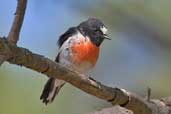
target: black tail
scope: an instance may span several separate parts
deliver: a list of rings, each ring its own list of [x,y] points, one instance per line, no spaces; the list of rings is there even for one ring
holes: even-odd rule
[[[47,105],[49,103],[53,101],[55,97],[58,93],[61,88],[65,83],[64,81],[53,78],[50,78],[45,85],[42,93],[40,97],[40,98],[43,102],[44,103]]]

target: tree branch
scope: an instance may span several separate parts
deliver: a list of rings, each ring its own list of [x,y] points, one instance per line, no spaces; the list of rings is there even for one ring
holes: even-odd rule
[[[105,108],[99,111],[88,113],[86,114],[133,114],[133,112],[124,108],[123,108],[119,106],[113,106],[115,107]]]
[[[106,86],[95,80],[91,78],[88,78],[84,75],[66,68],[59,64],[49,59],[37,54],[33,53],[27,49],[19,47],[16,46],[17,41],[19,40],[19,36],[24,17],[27,1],[28,0],[18,0],[18,3],[15,18],[13,24],[9,33],[8,38],[0,38],[0,62],[1,64],[4,60],[9,62],[9,63],[27,67],[28,68],[46,75],[49,77],[52,77],[57,78],[63,80],[88,93],[99,98],[107,101],[114,105],[119,105],[131,110],[136,114],[168,114],[171,112],[170,105],[170,100],[166,99],[158,100],[151,100],[148,96],[149,100],[144,100],[144,99],[138,96],[123,89],[117,88],[113,88]]]
[[[19,39],[19,36],[22,25],[24,19],[25,9],[26,11],[27,0],[18,0],[17,7],[14,20],[10,31],[8,35],[8,38],[9,42],[16,44]]]
[[[16,44],[19,39],[19,36],[22,25],[24,18],[24,16],[27,4],[27,0],[18,0],[17,7],[14,20],[10,31],[8,35],[8,41],[12,43]],[[0,58],[0,66],[6,59],[5,57],[1,55]]]
[[[52,77],[67,81],[67,82],[84,91],[94,96],[112,103],[114,105],[118,104],[119,105],[123,106],[128,109],[132,110],[134,113],[139,114],[152,114],[154,108],[155,112],[158,108],[156,104],[156,103],[151,100],[149,102],[138,96],[123,89],[116,88],[112,88],[104,85],[99,82],[90,79],[83,75],[66,68],[59,64],[49,59],[37,54],[35,54],[28,50],[20,47],[18,47],[14,44],[10,43],[4,38],[0,38],[0,55],[6,56],[8,58],[7,60],[9,63],[27,67],[28,68],[44,74],[48,76],[48,77]],[[157,103],[158,104],[162,104],[163,102],[161,101]]]

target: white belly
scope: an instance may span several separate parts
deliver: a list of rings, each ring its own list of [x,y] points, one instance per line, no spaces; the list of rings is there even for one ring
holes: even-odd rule
[[[86,38],[79,33],[78,34],[78,35],[73,37],[68,38],[67,42],[66,40],[65,42],[60,49],[59,56],[59,63],[65,66],[66,67],[70,68],[79,72],[84,73],[88,72],[93,66],[91,63],[85,61],[81,63],[77,64],[78,63],[74,63],[74,61],[72,61],[71,57],[73,56],[77,56],[76,55],[75,53],[71,52],[71,46],[74,40],[74,43],[78,43],[78,44],[81,42],[79,41],[84,39],[81,39],[79,38],[84,38],[85,41],[86,40],[87,41],[90,39],[85,39]],[[75,55],[73,55],[74,53]]]

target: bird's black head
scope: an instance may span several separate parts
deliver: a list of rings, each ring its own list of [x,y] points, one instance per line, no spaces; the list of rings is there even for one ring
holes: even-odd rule
[[[80,24],[78,27],[79,31],[85,36],[88,36],[93,43],[97,46],[101,46],[100,45],[103,41],[105,39],[109,39],[107,35],[107,30],[103,23],[99,19],[95,18],[89,18],[89,19],[81,23]]]

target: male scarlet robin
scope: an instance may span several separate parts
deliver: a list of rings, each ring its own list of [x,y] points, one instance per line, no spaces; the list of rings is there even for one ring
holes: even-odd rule
[[[61,35],[58,41],[59,48],[59,52],[55,60],[57,62],[69,68],[77,71],[81,73],[83,73],[87,72],[92,69],[95,65],[97,61],[99,54],[100,46],[104,39],[109,39],[107,36],[107,30],[105,26],[99,19],[93,18],[89,18],[89,19],[79,24],[78,26],[69,28],[65,33]],[[42,93],[40,98],[45,104],[49,103],[53,101],[55,97],[58,93],[62,86],[64,86],[65,82],[65,81],[53,78],[50,78],[45,85]]]

